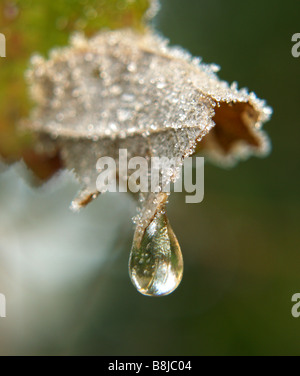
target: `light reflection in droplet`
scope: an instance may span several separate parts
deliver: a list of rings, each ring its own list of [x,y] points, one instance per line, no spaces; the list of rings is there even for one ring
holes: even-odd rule
[[[170,294],[177,288],[181,281],[183,273],[183,260],[182,255],[178,241],[171,227],[165,214],[160,211],[154,218],[146,229],[142,239],[138,236],[134,238],[129,264],[129,271],[132,282],[139,292],[144,295],[151,296],[162,296]]]

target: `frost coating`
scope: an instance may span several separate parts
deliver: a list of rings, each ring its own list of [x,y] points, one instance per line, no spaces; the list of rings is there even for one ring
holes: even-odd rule
[[[161,6],[159,0],[150,0],[150,6],[148,10],[145,15],[146,20],[150,20],[156,16],[159,11]]]
[[[170,179],[175,180],[183,160],[198,149],[224,161],[232,162],[236,159],[251,154],[265,154],[268,148],[267,138],[261,130],[262,124],[270,118],[271,110],[253,94],[220,80],[216,74],[218,67],[214,65],[206,65],[181,48],[168,46],[168,40],[149,30],[143,35],[127,29],[118,31],[102,32],[92,39],[86,39],[79,35],[73,37],[70,47],[52,51],[49,61],[37,56],[32,59],[32,67],[28,74],[32,95],[37,105],[28,126],[39,134],[42,147],[45,151],[55,148],[59,149],[66,167],[73,169],[84,186],[84,190],[73,204],[73,208],[80,208],[96,197],[96,161],[102,156],[109,156],[117,159],[119,148],[127,148],[129,158],[136,156],[177,158],[178,162]],[[143,229],[167,197],[149,194],[145,200],[138,223]]]
[[[197,70],[184,52],[174,48],[168,50],[165,40],[152,33],[142,35],[127,30],[100,34],[91,40],[86,40],[79,36],[74,37],[70,48],[53,51],[48,62],[38,57],[32,59],[33,69],[28,75],[32,85],[32,96],[39,106],[33,117],[32,128],[35,130],[73,138],[124,138],[138,134],[147,136],[151,133],[157,133],[164,129],[196,128],[207,133],[212,127],[213,103],[199,88],[197,82]],[[209,68],[205,67],[206,72],[210,72]]]

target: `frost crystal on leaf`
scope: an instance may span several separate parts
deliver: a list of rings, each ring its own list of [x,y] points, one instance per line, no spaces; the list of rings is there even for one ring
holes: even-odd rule
[[[82,207],[98,195],[96,184],[97,175],[96,162],[101,156],[111,156],[118,162],[118,149],[128,149],[128,159],[135,156],[175,158],[177,162],[171,180],[176,180],[178,171],[184,159],[198,151],[202,151],[221,161],[233,162],[238,158],[254,154],[265,154],[268,149],[268,140],[261,128],[271,115],[271,110],[253,94],[220,80],[216,74],[216,66],[205,65],[180,48],[168,46],[168,41],[149,30],[142,34],[129,30],[100,32],[90,40],[80,35],[73,36],[70,47],[52,51],[49,61],[37,56],[32,59],[32,66],[28,74],[32,95],[37,105],[27,125],[39,135],[40,144],[45,152],[59,150],[65,167],[74,170],[84,189],[73,203],[74,210]],[[167,194],[157,193],[144,197],[144,204],[136,222],[143,230],[157,210],[161,209],[168,198]]]
[[[145,15],[146,20],[150,20],[156,16],[160,9],[160,4],[159,0],[151,0],[150,2],[150,6],[148,10]]]

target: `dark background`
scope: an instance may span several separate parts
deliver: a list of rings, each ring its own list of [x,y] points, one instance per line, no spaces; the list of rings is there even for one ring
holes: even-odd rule
[[[16,171],[8,171],[0,177],[2,272],[0,280],[7,297],[11,296],[10,317],[0,321],[0,329],[4,334],[0,339],[0,353],[5,354],[156,355],[300,355],[300,320],[291,317],[292,295],[300,292],[299,257],[299,163],[300,59],[292,56],[292,35],[300,31],[300,2],[295,1],[184,0],[163,0],[162,9],[156,20],[157,29],[170,39],[172,44],[181,45],[194,55],[201,56],[206,63],[216,63],[221,66],[221,78],[254,91],[274,109],[272,120],[265,127],[272,141],[273,149],[269,157],[262,159],[253,158],[228,171],[207,164],[205,174],[205,201],[198,205],[186,205],[183,194],[172,194],[168,210],[169,217],[184,254],[185,270],[183,282],[175,293],[165,298],[148,298],[138,294],[130,283],[126,266],[134,230],[129,218],[134,215],[134,204],[124,195],[103,197],[77,217],[68,212],[68,206],[77,188],[74,182],[62,182],[35,192],[22,183]],[[4,257],[4,251],[17,249],[19,256]],[[18,243],[13,249],[7,228],[14,232],[10,237]],[[78,271],[82,263],[86,273]],[[104,257],[97,256],[97,252],[102,252]],[[34,234],[28,235],[34,227]],[[74,272],[75,261],[78,270]]]

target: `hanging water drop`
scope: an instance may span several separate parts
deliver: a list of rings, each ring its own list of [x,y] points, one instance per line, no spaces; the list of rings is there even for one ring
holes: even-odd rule
[[[178,241],[174,233],[164,212],[158,212],[155,216],[144,232],[142,238],[137,234],[134,239],[129,262],[129,271],[132,282],[139,292],[144,295],[151,296],[162,296],[167,295],[174,291],[180,283],[183,275],[183,260],[182,255]]]

